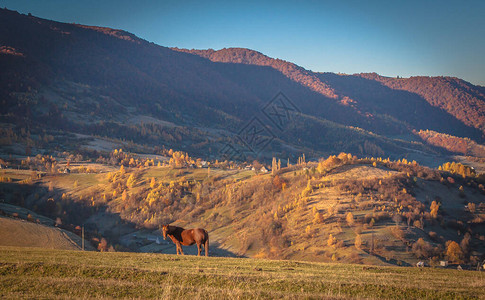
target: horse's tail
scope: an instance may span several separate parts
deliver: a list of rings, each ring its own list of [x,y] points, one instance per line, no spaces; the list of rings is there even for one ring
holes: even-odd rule
[[[205,252],[205,256],[209,256],[209,236],[207,232],[206,233],[206,239],[204,245]]]

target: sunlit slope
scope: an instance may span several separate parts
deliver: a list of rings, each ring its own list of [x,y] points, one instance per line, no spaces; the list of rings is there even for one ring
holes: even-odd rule
[[[81,238],[74,234],[61,229],[18,219],[14,219],[0,216],[0,245],[3,246],[30,247],[37,247],[50,249],[79,250],[81,249]],[[86,245],[86,249],[93,250],[92,246]]]

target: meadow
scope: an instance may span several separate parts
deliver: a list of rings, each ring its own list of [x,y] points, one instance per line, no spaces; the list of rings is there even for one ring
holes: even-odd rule
[[[152,298],[175,299],[224,299],[307,298],[333,298],[414,299],[418,298],[435,299],[485,299],[485,276],[484,272],[431,268],[368,266],[348,264],[305,262],[290,260],[285,261],[260,259],[183,256],[147,253],[95,252],[52,250],[37,248],[0,247],[0,298],[5,299],[34,298]]]

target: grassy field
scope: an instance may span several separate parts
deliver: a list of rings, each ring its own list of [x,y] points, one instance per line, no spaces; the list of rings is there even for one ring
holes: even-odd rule
[[[76,250],[80,250],[81,239],[75,235],[69,232],[53,227],[51,227],[22,220],[17,220],[0,216],[0,245],[28,247],[38,247],[55,249]]]
[[[463,271],[428,268],[423,269],[318,263],[291,261],[278,261],[254,259],[204,257],[130,253],[107,253],[55,250],[31,248],[0,247],[0,299],[37,298],[156,298],[172,299],[176,298],[207,299],[239,298],[369,298],[406,299],[424,298],[429,299],[485,299],[485,272]]]
[[[24,219],[19,219],[0,216],[0,246],[36,247],[51,249],[74,250],[81,250],[82,243],[82,239],[74,233],[52,226],[44,224],[39,224],[35,222],[30,222]],[[85,250],[95,250],[90,244],[89,242],[85,242]],[[0,209],[9,212],[6,208],[9,205],[0,203]],[[21,216],[23,209],[17,207],[16,211]],[[46,220],[50,220],[48,218],[42,217]]]

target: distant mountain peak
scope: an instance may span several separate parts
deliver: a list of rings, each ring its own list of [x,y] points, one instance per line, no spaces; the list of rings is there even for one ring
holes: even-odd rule
[[[114,29],[107,27],[92,26],[77,24],[73,24],[76,26],[82,28],[94,30],[105,34],[111,36],[124,40],[139,43],[143,40],[138,37],[135,35],[126,31],[117,29]]]

